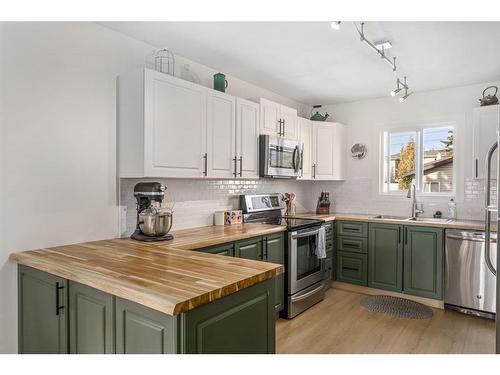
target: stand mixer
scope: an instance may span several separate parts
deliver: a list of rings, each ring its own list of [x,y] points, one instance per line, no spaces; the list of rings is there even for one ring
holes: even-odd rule
[[[172,212],[163,211],[159,208],[165,196],[166,186],[157,182],[140,182],[135,185],[134,190],[134,197],[136,198],[137,222],[136,230],[131,236],[132,239],[148,242],[164,241],[173,239],[173,235],[169,234],[172,224]]]

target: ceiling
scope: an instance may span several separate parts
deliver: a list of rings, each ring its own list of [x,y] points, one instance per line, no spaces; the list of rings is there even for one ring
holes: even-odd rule
[[[360,41],[352,22],[343,22],[339,31],[332,30],[329,22],[108,22],[103,25],[155,46],[168,48],[177,54],[306,104],[331,104],[387,96],[395,84],[395,76],[391,67],[366,45]],[[397,56],[398,76],[407,75],[411,91],[423,91],[490,81],[500,80],[500,49],[496,41],[500,40],[500,22],[366,22],[365,27],[365,36],[372,41],[390,40],[393,46],[389,52],[389,56]]]

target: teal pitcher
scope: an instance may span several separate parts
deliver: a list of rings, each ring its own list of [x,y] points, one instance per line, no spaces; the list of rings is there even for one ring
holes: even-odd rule
[[[227,89],[228,83],[226,79],[225,80],[225,75],[221,73],[216,73],[218,74],[214,74],[213,78],[214,78],[213,88],[221,92],[225,92],[226,87]]]

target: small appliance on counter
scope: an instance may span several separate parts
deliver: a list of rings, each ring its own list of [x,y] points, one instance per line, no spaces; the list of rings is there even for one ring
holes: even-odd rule
[[[140,182],[135,185],[134,190],[134,197],[136,198],[137,222],[136,230],[131,236],[132,239],[146,242],[151,242],[169,240],[173,239],[173,235],[168,234],[172,226],[172,210],[162,209],[161,204],[165,196],[166,186],[157,182]]]
[[[318,200],[316,211],[317,214],[329,214],[330,212],[330,207],[331,203],[329,197],[329,192],[321,192],[321,194]]]

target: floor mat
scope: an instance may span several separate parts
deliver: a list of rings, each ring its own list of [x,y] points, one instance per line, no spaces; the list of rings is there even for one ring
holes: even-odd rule
[[[361,305],[370,310],[376,312],[390,315],[401,318],[416,319],[430,319],[433,315],[433,310],[422,304],[402,298],[383,295],[376,295],[374,296],[368,296],[363,298],[360,302]]]

